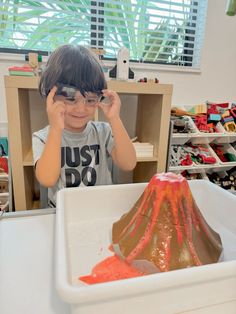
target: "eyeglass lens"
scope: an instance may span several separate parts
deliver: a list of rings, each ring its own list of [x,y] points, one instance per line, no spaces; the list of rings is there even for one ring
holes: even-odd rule
[[[69,103],[74,104],[76,99],[76,93],[79,91],[75,88],[70,86],[60,85],[58,83],[57,88],[56,95],[65,97],[65,100]],[[98,95],[100,96],[87,96],[83,97],[83,100],[86,105],[91,105],[91,106],[95,105],[99,102],[104,98],[102,95]]]

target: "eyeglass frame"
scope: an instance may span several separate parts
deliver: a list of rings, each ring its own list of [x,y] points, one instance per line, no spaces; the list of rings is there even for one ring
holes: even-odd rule
[[[56,84],[57,90],[54,96],[61,96],[65,97],[65,100],[70,101],[72,101],[71,102],[76,100],[75,94],[79,91],[79,89],[73,86],[60,83],[58,83]],[[89,106],[94,106],[98,103],[105,99],[101,91],[97,91],[93,93],[95,93],[97,94],[97,98],[93,97],[84,97],[84,104],[88,105]],[[90,100],[88,99],[96,99],[96,103],[91,104],[87,102]],[[74,104],[69,104],[72,105]]]

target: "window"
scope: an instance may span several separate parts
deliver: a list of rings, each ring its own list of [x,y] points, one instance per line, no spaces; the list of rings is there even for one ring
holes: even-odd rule
[[[43,1],[5,0],[0,0],[1,25],[0,30],[0,51],[23,50],[32,50],[50,52],[60,45],[67,43],[84,45],[105,50],[104,58],[115,59],[120,47],[125,46],[129,49],[131,61],[167,64],[195,67],[199,67],[201,47],[203,40],[207,4],[207,0],[162,0],[158,1],[136,0],[105,0],[101,1],[81,0],[59,0],[55,1],[47,0]]]

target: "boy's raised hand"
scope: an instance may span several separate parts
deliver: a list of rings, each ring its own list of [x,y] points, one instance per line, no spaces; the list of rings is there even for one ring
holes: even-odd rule
[[[105,115],[109,122],[110,121],[120,117],[120,112],[121,102],[118,94],[114,91],[109,90],[105,89],[107,90],[102,90],[103,94],[103,96],[108,98],[110,103],[109,105],[105,104],[104,105],[101,101],[98,105],[103,111]]]
[[[49,93],[47,97],[46,103],[47,105],[47,113],[49,121],[50,126],[55,129],[59,130],[63,130],[64,128],[64,119],[65,109],[66,111],[65,105],[63,101],[56,100],[56,102],[54,99],[57,88],[58,87],[54,86]]]

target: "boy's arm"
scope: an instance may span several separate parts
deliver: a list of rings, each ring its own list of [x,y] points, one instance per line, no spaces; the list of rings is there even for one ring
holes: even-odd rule
[[[59,101],[54,102],[54,98],[56,91],[56,86],[50,92],[47,98],[47,111],[49,122],[50,127],[48,136],[43,152],[41,156],[38,160],[36,164],[36,177],[42,186],[49,187],[55,185],[60,175],[61,167],[61,143],[62,131],[64,127],[64,120],[65,106],[63,102]]]
[[[36,177],[40,184],[46,187],[50,187],[54,185],[57,181],[59,177],[61,168],[61,133],[57,130],[50,127],[48,136],[43,152],[41,156],[38,160],[36,164],[36,170],[35,168]]]
[[[136,159],[136,155],[134,147],[124,126],[120,118],[120,105],[121,107],[120,99],[117,93],[113,91],[107,90],[103,90],[103,95],[109,98],[110,102],[110,105],[107,105],[100,103],[99,106],[103,111],[107,119],[111,126],[114,139],[114,143],[115,145],[111,153],[112,158],[117,165],[123,170],[128,171],[133,170],[136,165],[137,160]]]

